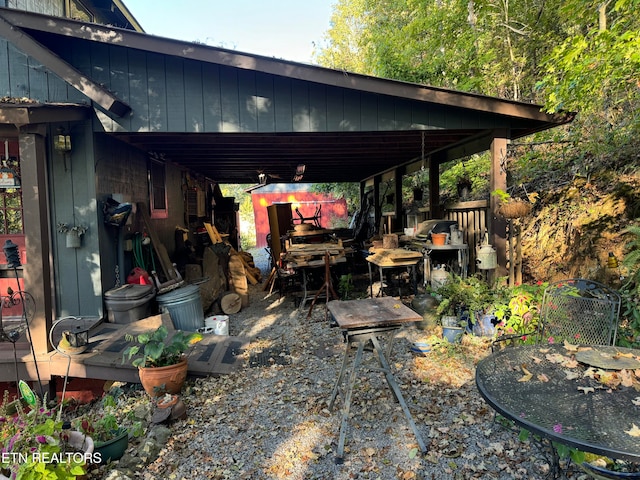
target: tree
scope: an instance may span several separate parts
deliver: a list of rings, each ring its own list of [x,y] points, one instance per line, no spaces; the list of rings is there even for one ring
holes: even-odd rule
[[[557,11],[561,1],[532,0],[517,2],[505,0],[339,0],[332,16],[332,27],[326,35],[327,44],[316,56],[319,63],[326,66],[400,80],[515,99],[534,100],[536,93],[535,87],[540,59],[564,38],[564,32],[557,22]]]

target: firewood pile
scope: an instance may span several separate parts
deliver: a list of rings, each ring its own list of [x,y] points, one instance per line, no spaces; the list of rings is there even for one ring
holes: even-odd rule
[[[255,266],[252,256],[246,252],[239,252],[229,245],[225,243],[222,237],[213,224],[205,223],[205,227],[214,246],[222,244],[229,248],[229,260],[228,264],[229,278],[229,288],[239,295],[242,301],[242,307],[248,306],[249,299],[248,290],[248,283],[255,285],[262,282],[262,275],[260,269]]]

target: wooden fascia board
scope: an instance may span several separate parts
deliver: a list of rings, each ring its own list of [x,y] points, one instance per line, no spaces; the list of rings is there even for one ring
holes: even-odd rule
[[[88,118],[91,110],[88,106],[59,104],[0,104],[0,123],[5,124],[11,124],[19,127],[25,125],[57,122],[78,121]]]
[[[21,51],[37,60],[54,73],[109,112],[121,117],[130,111],[131,107],[119,99],[112,93],[87,77],[74,67],[19,28],[6,19],[3,10],[0,14],[0,35],[12,43]]]
[[[533,130],[542,130],[569,122],[575,117],[572,113],[548,114],[544,113],[540,105],[501,99],[480,95],[374,77],[267,57],[249,54],[172,39],[149,35],[128,30],[58,18],[17,11],[0,10],[4,16],[20,27],[97,42],[112,44],[157,53],[276,75],[315,83],[420,101],[515,118],[525,119],[540,122]]]

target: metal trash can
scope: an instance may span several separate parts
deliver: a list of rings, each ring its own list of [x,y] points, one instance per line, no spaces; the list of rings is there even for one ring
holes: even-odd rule
[[[204,314],[198,285],[186,285],[165,294],[159,295],[155,298],[161,312],[168,312],[176,329],[187,331],[195,331],[204,326]]]

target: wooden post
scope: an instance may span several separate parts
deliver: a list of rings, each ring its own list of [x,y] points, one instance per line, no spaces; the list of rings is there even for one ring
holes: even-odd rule
[[[489,230],[491,241],[497,253],[497,267],[495,271],[496,276],[503,276],[506,272],[506,222],[502,216],[498,213],[499,203],[497,197],[491,194],[490,203],[490,223]],[[497,189],[507,190],[506,158],[507,152],[507,144],[506,131],[496,131],[490,148],[491,158],[491,165],[489,190],[492,192]]]
[[[22,167],[22,185],[23,205],[25,214],[24,221],[25,243],[29,265],[24,270],[24,289],[32,294],[36,304],[36,314],[30,326],[33,343],[32,347],[35,354],[42,355],[52,349],[48,344],[48,333],[52,325],[54,308],[53,301],[53,273],[52,269],[49,233],[48,181],[46,164],[45,125],[28,125],[21,129],[19,140],[20,155]]]
[[[513,222],[510,218],[507,223],[508,223],[508,240],[509,254],[508,258],[509,272],[509,286],[513,287],[515,278],[514,273],[514,269],[515,267],[514,262],[513,227]]]
[[[522,256],[521,233],[521,229],[519,224],[518,224],[515,231],[516,237],[516,266],[515,281],[517,285],[522,285]]]

